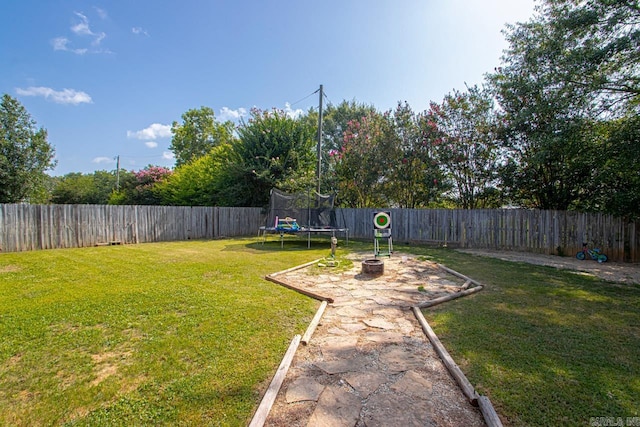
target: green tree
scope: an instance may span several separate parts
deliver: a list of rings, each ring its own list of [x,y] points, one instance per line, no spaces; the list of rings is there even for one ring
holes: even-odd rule
[[[600,0],[583,1],[545,0],[537,9],[537,14],[528,22],[510,26],[505,30],[509,47],[505,52],[502,66],[489,77],[504,113],[503,141],[510,155],[503,171],[503,178],[515,203],[546,209],[567,209],[591,206],[607,181],[597,174],[612,162],[601,155],[603,129],[608,128],[607,122],[615,118],[637,115],[640,91],[640,9],[637,2]],[[616,169],[626,170],[624,161]]]
[[[637,0],[597,0],[581,1],[559,0],[544,0],[538,9],[539,13],[531,24],[537,24],[545,29],[543,52],[553,56],[557,81],[571,86],[576,94],[589,99],[592,104],[597,107],[599,113],[625,115],[630,108],[636,111],[640,103],[640,5]]]
[[[229,177],[229,162],[231,158],[232,144],[224,143],[211,149],[210,152],[179,167],[166,179],[159,184],[157,188],[162,200],[162,204],[188,206],[233,206],[233,194],[228,191],[233,188],[232,181]]]
[[[547,16],[539,15],[529,22],[509,27],[506,34],[509,47],[504,53],[502,66],[489,77],[503,112],[502,143],[508,153],[502,177],[510,199],[516,204],[545,209],[569,209],[578,197],[584,197],[585,179],[589,176],[593,157],[590,141],[588,124],[595,115],[595,105],[590,97],[585,96],[582,86],[571,83],[566,70],[559,65],[568,66],[563,58],[575,47],[576,42],[560,33],[549,22]]]
[[[323,112],[322,165],[321,188],[327,192],[335,192],[338,186],[335,173],[331,168],[334,163],[330,159],[329,154],[340,150],[343,144],[344,133],[348,128],[348,123],[354,120],[358,121],[364,117],[377,112],[373,106],[359,103],[354,99],[350,101],[344,100],[336,106],[330,103],[326,106]],[[317,130],[317,112],[308,115],[314,122],[312,123]]]
[[[389,141],[386,137],[389,133],[389,123],[383,116],[376,112],[356,120],[352,120],[348,123],[343,138],[343,143],[339,150],[331,151],[331,159],[338,186],[339,201],[341,206],[359,208],[389,206],[389,200],[385,197],[384,186],[384,177],[386,161],[385,154],[388,148],[385,144]]]
[[[45,171],[54,167],[56,163],[54,159],[55,149],[47,142],[47,132],[44,128],[37,129],[36,123],[24,107],[15,99],[4,93],[0,106],[0,203],[15,203],[29,200],[34,197],[42,198],[42,189],[47,180]]]
[[[436,140],[430,137],[429,133],[424,130],[425,114],[415,114],[407,103],[399,103],[395,110],[386,112],[383,116],[387,123],[385,127],[383,157],[380,161],[384,164],[383,191],[393,206],[408,208],[417,208],[431,206],[436,204],[447,187],[443,172],[436,155]]]
[[[327,150],[336,150],[341,148],[344,134],[348,129],[348,123],[354,120],[359,120],[369,115],[377,112],[373,105],[368,105],[357,102],[355,99],[350,101],[343,100],[340,104],[336,105],[329,103],[323,113],[323,144]]]
[[[306,118],[292,118],[283,111],[275,109],[267,111],[252,108],[250,120],[241,124],[238,129],[239,139],[233,143],[233,152],[226,168],[222,173],[228,185],[224,199],[234,206],[264,206],[269,202],[270,189],[275,188],[292,192],[314,188],[316,158],[314,150],[316,131]]]
[[[162,204],[162,195],[160,191],[160,187],[163,181],[172,174],[171,170],[164,167],[149,165],[146,167],[136,172],[120,171],[120,190],[113,192],[110,197],[109,204],[126,205],[158,205]]]
[[[182,125],[174,121],[171,130],[173,135],[170,147],[176,158],[176,166],[180,166],[194,159],[206,154],[214,147],[222,143],[232,142],[234,126],[231,122],[220,123],[216,121],[214,112],[211,108],[202,106],[200,109],[193,109],[189,110],[182,115]]]
[[[595,124],[596,130],[589,135],[595,143],[593,150],[593,167],[583,185],[586,197],[578,198],[575,208],[580,210],[602,212],[637,220],[640,216],[640,115],[632,115]]]
[[[115,171],[110,172],[106,171],[96,171],[90,174],[74,173],[70,173],[63,176],[54,178],[55,182],[51,194],[51,202],[58,204],[108,204],[111,194],[116,188],[116,176]]]
[[[498,193],[499,178],[498,174],[501,152],[497,139],[497,117],[490,92],[474,86],[463,92],[455,90],[446,96],[440,105],[433,103],[421,122],[426,139],[432,143],[438,160],[444,169],[447,178],[452,184],[452,192],[455,202],[461,207],[467,209],[494,207],[500,204]]]

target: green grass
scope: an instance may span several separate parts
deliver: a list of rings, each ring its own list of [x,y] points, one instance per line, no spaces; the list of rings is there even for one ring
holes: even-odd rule
[[[396,250],[411,251],[444,264],[487,285],[482,292],[429,309],[424,310],[425,316],[449,351],[479,392],[490,397],[497,410],[509,424],[516,426],[561,426],[590,425],[591,417],[638,417],[640,413],[640,284],[624,285],[607,282],[592,277],[558,269],[468,255],[449,250],[396,246]]]
[[[258,402],[260,392],[267,386],[294,334],[303,333],[319,303],[262,279],[264,275],[329,255],[327,240],[314,240],[310,251],[304,239],[288,238],[281,250],[279,241],[271,240],[264,245],[248,240],[199,241],[0,254],[0,425],[123,425],[246,425]],[[449,250],[397,245],[395,249],[438,261],[488,285],[483,292],[424,311],[428,321],[479,392],[489,396],[500,413],[510,425],[589,425],[591,417],[634,417],[640,413],[640,285],[618,285],[568,271],[466,255]],[[317,267],[318,272],[340,271],[348,263],[343,247],[338,251],[339,269]],[[351,242],[349,250],[372,252],[371,242]]]
[[[303,333],[319,304],[315,301],[261,279],[264,275],[328,255],[327,244],[307,251],[305,241],[287,242],[283,251],[275,241],[262,245],[248,240],[197,241],[0,254],[0,425],[92,425],[245,425],[256,406],[260,393],[268,384],[294,334]]]

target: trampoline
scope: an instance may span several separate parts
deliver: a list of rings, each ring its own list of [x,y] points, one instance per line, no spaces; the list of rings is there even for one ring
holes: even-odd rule
[[[309,248],[312,234],[330,234],[333,238],[338,233],[344,233],[348,245],[348,228],[338,226],[334,206],[334,195],[321,195],[314,191],[309,191],[305,193],[288,193],[275,189],[271,189],[269,208],[265,226],[260,227],[258,234],[264,244],[268,234],[276,234],[280,236],[281,247],[283,247],[285,234],[298,235],[306,235]]]

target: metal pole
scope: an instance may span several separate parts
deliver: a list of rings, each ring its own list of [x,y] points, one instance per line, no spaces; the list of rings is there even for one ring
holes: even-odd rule
[[[117,160],[116,175],[116,190],[119,191],[119,177],[120,163],[120,159],[119,155],[117,155],[116,160]]]
[[[322,156],[322,137],[323,107],[323,86],[321,83],[319,91],[319,108],[318,131],[317,154],[317,193],[320,194],[321,186],[321,178]]]

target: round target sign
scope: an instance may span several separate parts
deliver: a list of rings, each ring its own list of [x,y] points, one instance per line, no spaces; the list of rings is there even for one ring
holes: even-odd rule
[[[390,228],[391,224],[391,221],[390,212],[379,212],[375,214],[374,215],[374,225],[376,229],[385,229]]]

